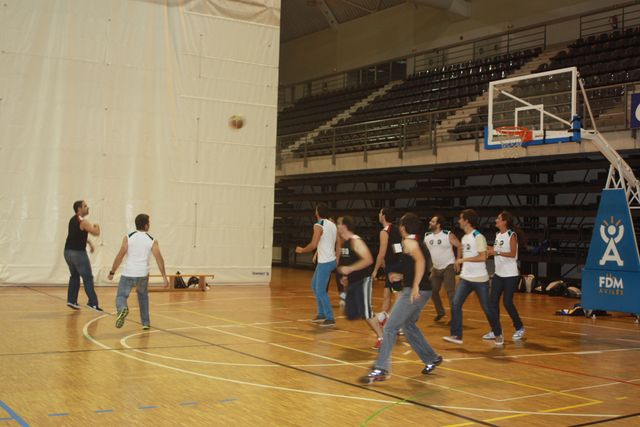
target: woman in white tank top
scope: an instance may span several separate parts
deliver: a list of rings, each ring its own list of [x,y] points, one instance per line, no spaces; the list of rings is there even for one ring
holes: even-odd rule
[[[488,247],[488,256],[494,256],[495,262],[495,273],[491,281],[490,304],[498,330],[502,334],[500,319],[500,297],[504,293],[503,303],[513,322],[515,332],[512,337],[515,341],[523,338],[525,330],[518,312],[513,302],[513,296],[516,290],[519,277],[519,272],[517,263],[519,243],[526,244],[526,239],[523,232],[513,223],[513,216],[508,211],[503,211],[497,217],[495,223],[498,230],[493,247]],[[494,331],[484,334],[483,339],[494,339]]]

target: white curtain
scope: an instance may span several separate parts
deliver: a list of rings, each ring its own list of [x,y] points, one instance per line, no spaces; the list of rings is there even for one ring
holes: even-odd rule
[[[94,240],[97,250],[91,257],[95,278],[103,284],[124,235],[134,229],[134,218],[139,212],[151,215],[150,234],[157,239],[170,271],[216,274],[215,283],[268,282],[271,269],[280,9],[280,0],[5,0],[0,8],[0,283],[66,283],[69,274],[62,254],[74,200],[86,199],[91,210],[88,219],[101,225],[103,234]],[[229,126],[229,118],[235,115],[242,117],[245,125],[239,130]]]

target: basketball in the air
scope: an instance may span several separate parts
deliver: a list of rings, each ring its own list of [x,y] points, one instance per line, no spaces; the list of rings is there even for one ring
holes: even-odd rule
[[[234,115],[230,117],[229,122],[229,126],[233,129],[239,129],[243,127],[244,125],[244,120],[242,116],[236,115]]]

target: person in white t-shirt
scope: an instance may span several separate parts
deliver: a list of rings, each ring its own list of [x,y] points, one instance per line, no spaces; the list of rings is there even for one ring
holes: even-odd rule
[[[327,286],[332,272],[336,269],[337,233],[337,229],[335,224],[327,219],[329,216],[328,207],[324,204],[318,204],[315,211],[316,222],[313,227],[313,235],[311,241],[304,247],[296,247],[295,252],[299,254],[311,252],[317,249],[317,265],[312,280],[312,289],[316,297],[317,307],[317,316],[312,320],[324,327],[331,327],[335,325],[335,321],[333,311],[327,291]]]
[[[464,209],[459,216],[459,224],[465,233],[462,239],[462,258],[455,260],[456,264],[462,264],[460,276],[460,282],[456,291],[452,307],[452,316],[450,328],[451,335],[442,338],[447,341],[458,344],[463,344],[463,317],[462,306],[471,292],[476,293],[486,317],[495,335],[495,343],[499,346],[504,345],[504,339],[497,329],[495,320],[489,304],[489,275],[486,267],[487,251],[486,239],[476,228],[478,220],[478,215],[473,209]]]
[[[149,271],[149,263],[150,255],[153,254],[164,281],[165,288],[170,286],[166,275],[164,261],[157,241],[147,233],[150,226],[149,216],[145,214],[138,214],[135,219],[136,231],[124,236],[121,247],[114,260],[108,279],[112,280],[116,271],[126,255],[127,257],[119,283],[116,299],[117,316],[115,327],[121,328],[129,312],[127,300],[131,291],[135,287],[137,292],[141,319],[144,330],[148,330],[150,325],[148,291]]]
[[[501,295],[504,294],[503,303],[512,320],[515,330],[512,339],[517,340],[524,338],[525,330],[518,312],[513,302],[513,298],[519,278],[519,272],[517,263],[519,244],[526,245],[526,237],[520,228],[515,225],[512,214],[507,211],[503,211],[496,218],[495,223],[498,230],[493,247],[488,247],[488,256],[495,256],[495,272],[491,282],[490,303],[491,309],[497,324],[498,335],[502,333],[502,329],[500,321],[500,308],[499,304]],[[484,340],[496,338],[493,330],[483,336]]]
[[[455,295],[455,275],[459,270],[459,264],[455,264],[456,256],[455,251],[461,258],[461,244],[459,239],[451,232],[442,228],[444,220],[441,215],[434,215],[429,222],[429,232],[424,235],[424,242],[428,249],[432,258],[433,266],[430,273],[430,277],[433,291],[432,298],[436,311],[436,315],[433,321],[438,321],[445,316],[445,311],[439,294],[440,290],[443,285],[448,297],[450,306],[453,304],[453,299]]]

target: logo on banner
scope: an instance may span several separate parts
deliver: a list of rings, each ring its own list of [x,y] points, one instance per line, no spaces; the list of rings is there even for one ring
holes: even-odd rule
[[[624,266],[624,262],[620,256],[617,245],[622,239],[624,235],[624,226],[621,220],[614,221],[613,215],[611,218],[611,223],[609,223],[604,219],[600,227],[600,236],[606,245],[605,251],[602,257],[599,261],[599,265],[605,265],[605,263],[612,261],[616,263],[620,267]]]
[[[624,285],[622,277],[617,277],[612,274],[607,274],[603,276],[599,276],[598,280],[599,290],[599,294],[618,295],[624,295]]]
[[[631,99],[631,112],[630,116],[631,122],[631,128],[640,128],[640,94],[632,94]]]

